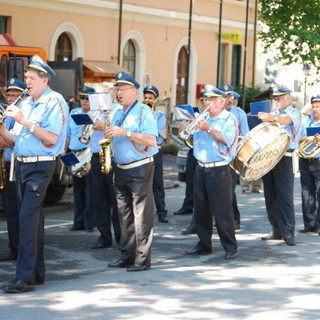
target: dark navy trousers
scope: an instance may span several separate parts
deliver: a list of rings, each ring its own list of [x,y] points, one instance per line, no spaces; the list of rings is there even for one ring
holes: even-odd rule
[[[302,204],[302,208],[304,225],[306,229],[314,228],[318,228],[320,221],[320,159],[304,159],[300,158],[299,160],[300,176],[301,188]]]
[[[56,161],[41,161],[30,163],[24,163],[17,161],[16,166],[16,186],[19,215],[19,247],[16,274],[16,280],[22,280],[30,284],[34,284],[36,278],[44,281],[45,277],[44,248],[44,217],[41,209],[45,198],[46,191],[55,169],[56,165]]]
[[[292,157],[284,156],[272,170],[266,174],[263,178],[265,201],[269,221],[272,227],[272,231],[278,236],[285,238],[289,236],[294,236],[295,222],[295,213],[293,199],[294,177],[292,163]]]
[[[11,162],[5,162],[5,178],[4,201],[4,210],[6,215],[8,235],[9,244],[9,248],[10,252],[16,254],[18,253],[19,239],[19,213],[17,204],[16,185],[15,181],[9,181],[10,167]]]
[[[197,164],[195,172],[194,187],[194,202],[195,228],[199,239],[198,246],[202,247],[205,250],[211,250],[212,246],[212,237],[213,217],[214,217],[221,244],[226,252],[237,252],[237,242],[235,237],[234,220],[232,205],[232,179],[229,165],[211,168],[206,168],[202,167]]]
[[[156,208],[156,212],[159,217],[161,216],[166,217],[167,215],[167,211],[165,208],[165,195],[163,177],[163,162],[161,150],[159,150],[159,152],[153,156],[154,160],[154,164],[155,168],[154,171],[153,188],[153,192],[154,200]]]
[[[91,188],[93,205],[95,216],[96,221],[96,225],[100,233],[100,239],[104,244],[108,245],[112,244],[112,239],[111,224],[113,225],[114,233],[115,238],[117,243],[120,243],[121,234],[118,210],[113,179],[114,174],[112,170],[109,174],[103,174],[101,171],[101,166],[99,156],[98,154],[93,154],[91,161],[91,171],[90,175],[91,179]]]

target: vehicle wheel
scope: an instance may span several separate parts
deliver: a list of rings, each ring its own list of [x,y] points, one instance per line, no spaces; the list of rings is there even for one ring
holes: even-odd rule
[[[186,181],[186,173],[184,172],[178,172],[178,180],[184,182]]]
[[[62,185],[49,185],[45,198],[45,204],[50,205],[54,205],[58,203],[62,198],[65,192],[66,186]]]

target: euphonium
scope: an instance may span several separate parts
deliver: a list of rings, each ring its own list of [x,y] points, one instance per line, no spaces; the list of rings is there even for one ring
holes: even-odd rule
[[[163,102],[166,98],[167,92],[167,90],[166,90],[160,94],[159,97],[157,97],[152,103],[150,100],[146,99],[142,101],[142,103],[147,105],[154,111],[156,110],[159,104]]]
[[[320,143],[318,143],[311,141],[303,141],[299,143],[298,150],[298,156],[302,158],[307,159],[314,158],[320,151]]]
[[[185,140],[186,144],[191,148],[193,147],[193,144],[191,140],[191,136],[195,133],[196,129],[197,129],[196,126],[199,121],[203,120],[206,115],[208,111],[208,107],[207,107],[200,113],[198,117],[195,118],[192,122],[187,125],[187,127],[181,130],[180,129],[179,135],[181,139]]]
[[[109,138],[105,136],[104,139],[100,140],[99,143],[102,148],[102,149],[99,154],[99,157],[101,165],[101,171],[103,174],[107,174],[111,171],[112,167],[111,152],[111,146],[112,138]],[[104,128],[105,130],[111,126],[111,111],[109,110],[105,110],[106,115],[104,124]]]
[[[85,124],[83,128],[83,130],[81,136],[79,137],[79,141],[83,144],[88,144],[90,140],[92,134],[94,130],[93,129],[93,125],[91,124]],[[100,114],[100,112],[96,112],[92,121],[93,121],[93,123],[99,118]]]

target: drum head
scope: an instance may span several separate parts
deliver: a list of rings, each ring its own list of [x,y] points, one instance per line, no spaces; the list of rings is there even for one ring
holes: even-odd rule
[[[287,150],[290,143],[290,137],[284,129],[278,123],[262,123],[253,129],[245,138],[243,143],[239,145],[237,152],[232,165],[234,169],[240,173],[245,180],[250,181],[259,179],[275,167]]]

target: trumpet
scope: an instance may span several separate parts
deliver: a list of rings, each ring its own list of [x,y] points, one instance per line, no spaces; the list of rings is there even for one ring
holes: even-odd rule
[[[185,140],[185,143],[191,148],[193,147],[193,143],[192,142],[191,137],[195,132],[197,130],[196,126],[198,122],[204,119],[208,112],[208,107],[207,107],[190,123],[187,126],[187,127],[179,131],[179,135],[181,139]]]
[[[29,92],[28,89],[26,89],[22,91],[22,92],[19,96],[12,104],[13,105],[18,106],[23,99],[27,96],[28,96]],[[3,124],[6,118],[5,112],[5,108],[1,105],[0,106],[0,124]]]
[[[77,139],[83,144],[88,144],[90,141],[91,136],[94,130],[93,129],[93,124],[85,124],[83,128],[83,130],[81,136]],[[96,112],[95,113],[93,119],[92,118],[93,123],[97,120],[99,119],[101,113],[102,112],[98,111]]]

